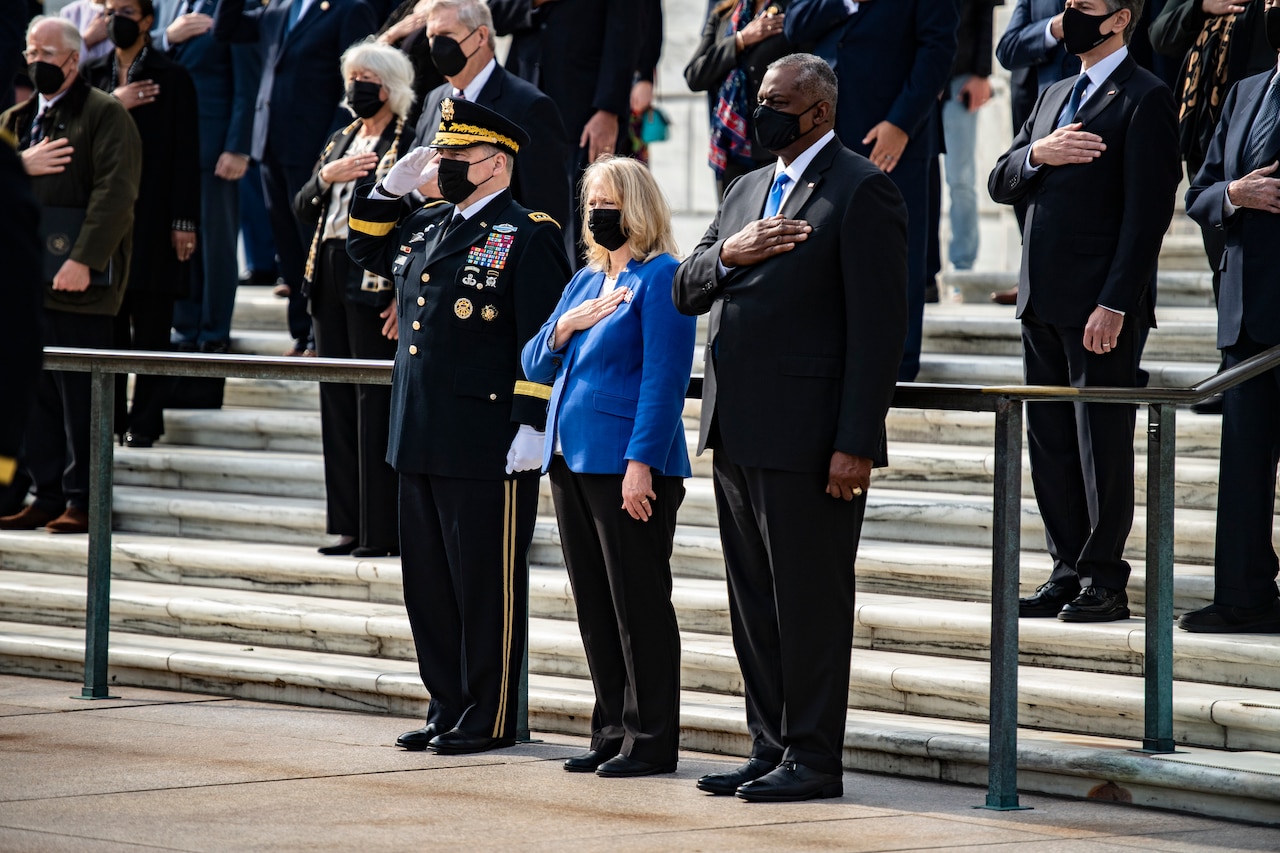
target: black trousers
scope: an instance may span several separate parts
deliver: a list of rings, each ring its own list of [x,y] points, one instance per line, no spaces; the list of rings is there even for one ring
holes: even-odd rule
[[[1278,465],[1280,461],[1280,369],[1275,369],[1227,391],[1224,396],[1220,459],[1220,475],[1215,550],[1215,603],[1241,607],[1257,607],[1277,598],[1276,579],[1280,569],[1273,543],[1274,507]],[[1242,328],[1238,342],[1224,350],[1224,370],[1270,348],[1251,339]]]
[[[269,143],[260,169],[265,203],[278,258],[281,277],[291,288],[287,309],[287,321],[290,334],[299,345],[311,339],[311,322],[302,288],[307,247],[311,235],[304,233],[293,211],[293,198],[311,176],[311,166],[293,166],[280,162]]]
[[[1136,406],[1117,404],[1057,402],[1030,402],[1025,409],[1033,487],[1046,532],[1047,547],[1054,563],[1050,581],[1123,590],[1127,584],[1131,568],[1122,556],[1134,514],[1134,433]],[[1032,385],[1139,387],[1139,364],[1146,330],[1132,311],[1126,318],[1116,345],[1108,354],[1096,355],[1083,348],[1083,327],[1063,327],[1044,323],[1029,306],[1022,318],[1025,380]]]
[[[414,473],[400,474],[401,557],[405,602],[417,652],[421,678],[431,696],[426,721],[444,731],[456,727],[475,737],[515,737],[519,687],[527,639],[528,551],[536,521],[539,473],[530,472],[501,480],[473,480]]]
[[[89,372],[58,372],[45,370],[41,373],[34,409],[29,420],[26,434],[24,463],[35,486],[35,507],[45,512],[60,513],[70,506],[87,510],[90,484],[89,460],[91,423],[91,382]],[[113,345],[113,318],[109,316],[81,314],[43,309],[42,320],[44,346],[107,349]]]
[[[826,495],[827,471],[799,473],[737,466],[722,447],[715,450],[713,461],[714,488],[727,573],[733,642],[745,684],[747,723],[753,742],[751,756],[771,763],[792,760],[826,773],[841,773],[854,619],[854,565],[865,508],[865,495],[848,502]]]
[[[329,533],[355,536],[360,546],[396,549],[398,541],[398,481],[396,473],[386,461],[390,415],[390,386],[320,383],[320,401]],[[331,358],[395,359],[396,343],[380,334],[384,323],[376,307],[349,301],[344,293],[351,263],[342,240],[330,240],[322,244],[311,296],[311,312],[318,355]]]
[[[668,764],[677,760],[679,741],[680,631],[671,601],[672,582],[670,564],[677,513],[686,491],[681,477],[653,476],[653,514],[647,522],[633,520],[621,506],[623,475],[577,474],[556,454],[549,470],[561,540],[596,698],[592,716],[592,749],[620,753],[651,764]]]
[[[114,321],[114,346],[119,349],[164,352],[172,351],[171,334],[175,297],[170,293],[132,292],[126,288],[123,304]],[[121,435],[129,431],[154,438],[163,435],[163,413],[169,392],[175,383],[173,377],[138,375],[135,380],[132,404],[126,412],[127,377],[123,374],[116,376],[115,431]]]

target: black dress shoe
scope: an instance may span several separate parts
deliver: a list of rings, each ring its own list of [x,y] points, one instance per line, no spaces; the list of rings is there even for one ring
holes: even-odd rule
[[[425,725],[422,729],[405,732],[398,736],[396,740],[396,745],[410,751],[421,751],[427,748],[430,741],[440,733],[435,723]]]
[[[677,764],[675,760],[667,763],[653,764],[635,759],[621,754],[613,757],[602,763],[595,771],[598,776],[610,778],[638,777],[651,775],[672,773],[676,771]]]
[[[1080,587],[1049,581],[1037,588],[1036,593],[1031,596],[1019,599],[1019,616],[1025,618],[1045,618],[1057,616],[1064,606],[1080,595]]]
[[[1197,414],[1214,415],[1221,415],[1223,412],[1223,394],[1217,394],[1191,405],[1191,411]]]
[[[771,772],[778,765],[761,759],[751,758],[741,766],[731,771],[705,775],[699,779],[696,784],[697,788],[712,794],[721,795],[732,795],[744,784],[759,778]]]
[[[476,753],[513,746],[515,742],[514,737],[498,738],[472,735],[457,728],[448,731],[438,735],[429,742],[428,747],[439,754],[446,755],[467,754]]]
[[[123,445],[135,448],[152,448],[156,438],[130,431],[123,436]]]
[[[354,548],[349,552],[351,557],[360,558],[369,558],[392,557],[399,556],[399,550],[385,547],[375,546],[363,546]]]
[[[1079,596],[1063,607],[1057,617],[1062,621],[1087,623],[1117,621],[1130,618],[1130,611],[1127,605],[1127,593],[1123,590],[1112,590],[1100,587],[1090,586],[1082,591]]]
[[[320,547],[316,550],[322,555],[329,556],[345,556],[353,554],[357,547],[355,541],[344,542],[333,545]]]
[[[736,793],[739,798],[753,802],[786,802],[843,796],[842,774],[824,773],[788,760],[767,774],[738,788]]]
[[[1197,633],[1231,633],[1280,634],[1280,600],[1273,600],[1263,605],[1247,608],[1216,604],[1182,615],[1178,621],[1178,626],[1184,630]]]
[[[616,749],[610,750],[599,750],[593,749],[583,754],[566,759],[564,763],[564,769],[569,772],[594,772],[598,767],[618,754]]]

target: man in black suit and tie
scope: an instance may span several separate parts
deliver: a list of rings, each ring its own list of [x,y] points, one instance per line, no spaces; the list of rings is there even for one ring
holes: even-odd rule
[[[1025,380],[1032,385],[1139,386],[1139,364],[1147,330],[1154,325],[1154,281],[1160,245],[1171,218],[1180,171],[1175,105],[1168,87],[1128,56],[1127,44],[1142,10],[1142,0],[1067,0],[1063,23],[1066,48],[1081,58],[1083,73],[1058,82],[1042,92],[1030,117],[988,178],[991,197],[999,203],[1028,202],[1017,307],[1022,323]],[[1135,407],[1100,403],[1034,402],[1026,407],[1032,479],[1054,567],[1048,581],[1019,603],[1022,617],[1058,617],[1064,621],[1099,622],[1129,618],[1125,589],[1131,568],[1122,556],[1134,509],[1133,442]]]
[[[496,64],[492,17],[485,0],[438,0],[431,7],[425,31],[431,43],[433,62],[448,81],[423,97],[423,111],[417,126],[415,145],[429,145],[440,125],[440,102],[447,97],[469,100],[491,109],[526,130],[531,140],[517,155],[511,187],[512,196],[520,205],[546,213],[567,229],[572,217],[571,187],[568,169],[569,143],[558,108],[548,95]]]
[[[1205,229],[1224,234],[1225,244],[1218,307],[1218,346],[1223,349],[1225,369],[1280,343],[1280,273],[1274,261],[1274,248],[1280,238],[1280,181],[1277,158],[1280,148],[1280,71],[1274,68],[1241,81],[1228,95],[1204,165],[1186,195],[1187,213]],[[1179,626],[1191,632],[1234,633],[1280,633],[1280,604],[1275,581],[1280,567],[1272,542],[1274,502],[1280,443],[1280,369],[1275,369],[1227,391],[1223,401],[1219,493],[1216,531],[1214,604],[1180,617]],[[1268,42],[1280,51],[1280,0],[1266,0],[1263,14]]]
[[[730,183],[714,223],[676,273],[672,292],[678,309],[687,314],[710,313],[699,449],[714,448],[714,485],[726,564],[734,644],[744,677],[748,724],[753,741],[750,760],[736,770],[699,779],[699,789],[759,801],[785,801],[840,796],[854,608],[854,563],[872,467],[886,464],[884,424],[906,335],[907,212],[892,181],[865,158],[846,149],[833,133],[838,84],[830,67],[815,55],[793,54],[775,61],[763,77],[755,119],[756,143],[778,155],[778,162]]]
[[[251,156],[260,166],[264,195],[283,280],[289,288],[288,326],[295,343],[291,353],[300,355],[311,347],[311,327],[306,300],[301,291],[306,248],[311,235],[304,233],[293,213],[292,200],[310,177],[315,162],[328,136],[351,121],[349,112],[339,107],[344,91],[339,59],[348,46],[372,33],[377,25],[373,8],[364,0],[273,0],[245,11],[245,0],[220,0],[214,15],[214,36],[216,40],[260,44],[265,55],[255,110]]]

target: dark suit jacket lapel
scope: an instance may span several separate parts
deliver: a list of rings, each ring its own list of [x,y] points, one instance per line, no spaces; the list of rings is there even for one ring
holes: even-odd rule
[[[1227,176],[1244,174],[1244,151],[1250,132],[1271,78],[1269,74],[1260,80],[1246,86],[1243,82],[1237,94],[1237,113],[1233,116],[1224,151],[1224,165]]]
[[[501,65],[495,65],[494,70],[477,96],[476,101],[483,106],[495,107],[495,111],[502,112],[496,109],[496,105],[500,104],[504,88],[504,70]]]
[[[787,218],[799,218],[798,214],[803,208],[827,169],[829,168],[842,144],[837,137],[832,139],[816,154],[787,198],[780,212]]]
[[[285,34],[281,50],[282,55],[292,44],[297,42],[304,31],[315,25],[320,18],[328,13],[328,4],[320,0],[314,0],[302,16],[295,23],[293,29]],[[304,0],[291,0],[295,3],[300,3]],[[283,26],[287,26],[287,15]]]
[[[1123,89],[1125,84],[1137,66],[1131,56],[1127,56],[1078,110],[1075,121],[1085,124],[1087,130],[1087,123],[1096,117],[1111,104]]]

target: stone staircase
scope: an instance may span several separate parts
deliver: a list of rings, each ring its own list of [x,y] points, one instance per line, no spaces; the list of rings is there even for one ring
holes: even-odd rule
[[[115,685],[171,688],[364,711],[421,714],[425,698],[401,601],[399,561],[321,557],[314,548],[326,541],[317,390],[313,383],[228,380],[224,410],[168,412],[166,439],[150,449],[116,451],[110,675]],[[894,409],[889,417],[892,467],[876,473],[859,555],[857,619],[846,743],[847,767],[985,784],[994,421],[992,415]],[[1025,619],[1020,625],[1020,782],[1023,789],[1084,796],[1105,781],[1122,787],[1137,803],[1280,823],[1280,638],[1175,634],[1174,733],[1182,751],[1169,757],[1131,753],[1142,736],[1144,623],[1138,619],[1094,626]],[[688,748],[744,754],[748,748],[737,665],[732,650],[708,458],[696,459],[675,542],[675,603],[683,634],[682,734]],[[0,671],[76,680],[82,678],[86,540],[36,532],[0,533]],[[546,481],[530,560],[530,720],[533,730],[586,732],[592,697]],[[1000,277],[952,276],[973,302],[929,306],[921,381],[1016,385],[1021,379],[1017,323],[1011,310],[981,303]],[[1211,599],[1219,421],[1184,412],[1178,422],[1175,612],[1200,607]],[[1213,314],[1206,273],[1192,269],[1162,273],[1160,328],[1152,333],[1145,363],[1154,385],[1189,385],[1214,373]],[[286,348],[282,304],[260,288],[243,288],[237,300],[235,350],[274,355]],[[1024,459],[1021,589],[1028,593],[1047,576],[1048,560]],[[1134,614],[1143,613],[1145,517],[1140,506],[1130,545]],[[692,443],[699,406],[691,400],[684,411]],[[1145,494],[1145,459],[1138,457],[1138,494]]]

